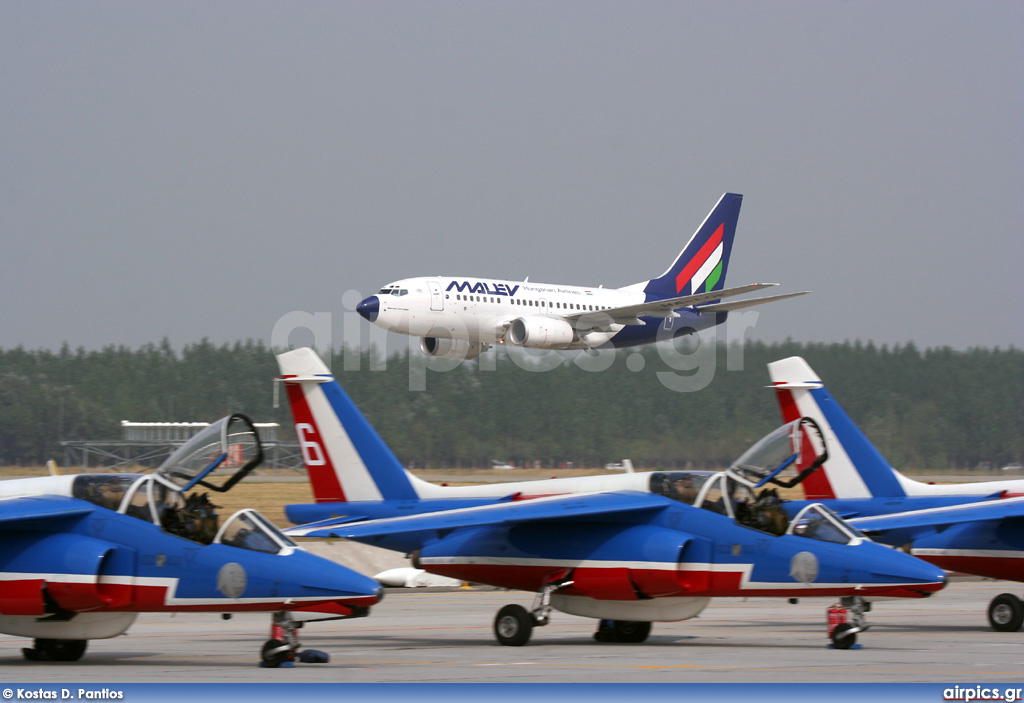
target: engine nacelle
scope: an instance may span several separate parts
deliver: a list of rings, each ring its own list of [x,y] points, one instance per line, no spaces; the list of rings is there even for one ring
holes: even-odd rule
[[[112,579],[107,575],[115,571],[131,574],[132,554],[108,542],[72,533],[56,533],[37,540],[31,537],[9,540],[5,547],[18,555],[7,561],[7,569],[38,578],[9,579],[0,584],[0,613],[7,615],[44,615],[47,597],[62,610],[79,613],[111,606],[121,607],[131,601],[131,587],[122,584],[123,579]],[[55,575],[34,574],[34,566],[24,554],[48,554],[48,565]],[[115,564],[121,567],[115,570]]]
[[[420,348],[423,353],[428,356],[448,359],[471,360],[477,357],[485,348],[485,344],[459,339],[424,337],[420,341]]]
[[[561,319],[542,316],[528,316],[515,319],[509,327],[508,336],[510,342],[515,345],[530,348],[564,348],[571,344],[576,338],[575,331],[570,323]]]

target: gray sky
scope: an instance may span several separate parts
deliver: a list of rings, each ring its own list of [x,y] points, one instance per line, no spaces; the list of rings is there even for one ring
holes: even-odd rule
[[[333,312],[335,343],[341,342],[345,291],[369,294],[388,281],[414,275],[474,275],[569,284],[619,286],[660,275],[723,191],[745,194],[727,285],[779,281],[779,292],[812,289],[814,295],[762,307],[754,338],[966,346],[1024,346],[1024,187],[1024,2],[547,2],[39,2],[0,0],[0,347],[138,345],[168,337],[176,347],[208,337],[218,343],[251,337],[269,340],[274,324],[289,311]]]

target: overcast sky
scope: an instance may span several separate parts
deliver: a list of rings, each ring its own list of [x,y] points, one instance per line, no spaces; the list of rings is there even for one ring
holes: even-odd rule
[[[813,295],[764,307],[752,336],[767,341],[869,341],[930,346],[1024,346],[1024,2],[602,2],[593,0],[457,2],[39,2],[0,0],[0,347],[52,348],[170,341],[176,347],[208,337],[218,343],[269,337],[276,322],[291,311],[333,313],[335,342],[341,342],[344,307],[392,280],[415,275],[472,275],[590,286],[622,286],[661,274],[724,191],[745,194],[727,285],[780,282],[779,292],[812,289]]]

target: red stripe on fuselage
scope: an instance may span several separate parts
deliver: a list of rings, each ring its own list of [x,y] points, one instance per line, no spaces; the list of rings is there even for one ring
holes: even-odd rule
[[[316,422],[309,407],[301,384],[292,383],[286,385],[291,410],[296,427],[297,434],[308,433],[298,437],[301,446],[303,446],[303,457],[316,503],[335,502],[346,502],[347,500]],[[313,458],[318,461],[323,460],[322,464],[310,465],[306,460],[309,451],[313,451],[319,455]],[[300,431],[299,425],[307,426]],[[315,451],[311,449],[313,443],[316,447]]]
[[[97,607],[82,607],[74,612],[237,612],[283,610],[299,610],[329,613],[335,613],[351,606],[373,606],[377,601],[376,596],[360,596],[352,598],[326,598],[308,601],[298,601],[284,597],[267,598],[258,602],[241,602],[225,597],[195,598],[213,603],[168,603],[170,596],[168,585],[139,585],[102,583],[102,594],[116,604]],[[42,578],[4,581],[0,593],[6,594],[30,591],[38,592],[43,582]],[[48,588],[63,591],[80,591],[84,588],[95,588],[96,584],[48,580],[46,584]],[[10,615],[42,615],[25,608],[14,610],[6,602],[0,612]]]
[[[687,569],[674,572],[679,584],[678,591],[673,593],[662,591],[657,597],[686,597],[807,596],[832,596],[853,593],[853,587],[847,584],[819,587],[794,583],[790,586],[776,587],[742,586],[743,573],[736,571],[715,571],[704,569]],[[537,591],[571,567],[567,565],[558,566],[473,564],[421,564],[429,572],[460,580],[525,591]],[[624,594],[614,572],[628,571],[631,580],[638,585],[648,582],[665,582],[665,570],[651,569],[624,569],[620,567],[587,567],[573,569],[573,576],[588,572],[591,577],[580,580],[588,582],[589,586],[585,591],[572,586],[558,591],[562,595],[580,595],[602,600],[638,600],[637,593]],[[882,585],[877,586],[865,585],[858,587],[857,593],[901,597],[918,597],[941,589],[942,583],[906,586]],[[603,591],[599,585],[598,572],[609,572],[609,588]],[[708,586],[700,588],[690,588],[688,584],[706,582]]]
[[[694,274],[708,259],[722,241],[724,229],[724,224],[720,224],[712,236],[698,252],[686,265],[676,278],[677,294],[681,291]]]

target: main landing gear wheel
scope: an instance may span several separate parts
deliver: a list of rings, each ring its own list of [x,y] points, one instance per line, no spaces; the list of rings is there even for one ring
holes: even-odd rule
[[[23,657],[30,661],[52,661],[67,662],[78,661],[84,654],[88,644],[87,640],[49,639],[34,639],[34,649],[22,648]]]
[[[1005,593],[994,598],[989,605],[988,616],[991,627],[996,631],[1011,632],[1019,631],[1024,623],[1024,603],[1013,594]]]
[[[842,623],[835,627],[831,636],[832,642],[835,649],[850,649],[856,642],[857,637],[855,632],[848,632],[855,628],[847,623]]]
[[[506,646],[523,646],[529,641],[535,623],[533,615],[520,605],[512,604],[500,609],[494,621],[494,632],[499,644]]]
[[[598,629],[593,636],[596,641],[603,642],[632,643],[643,643],[649,635],[652,627],[651,622],[623,621],[601,620]]]

